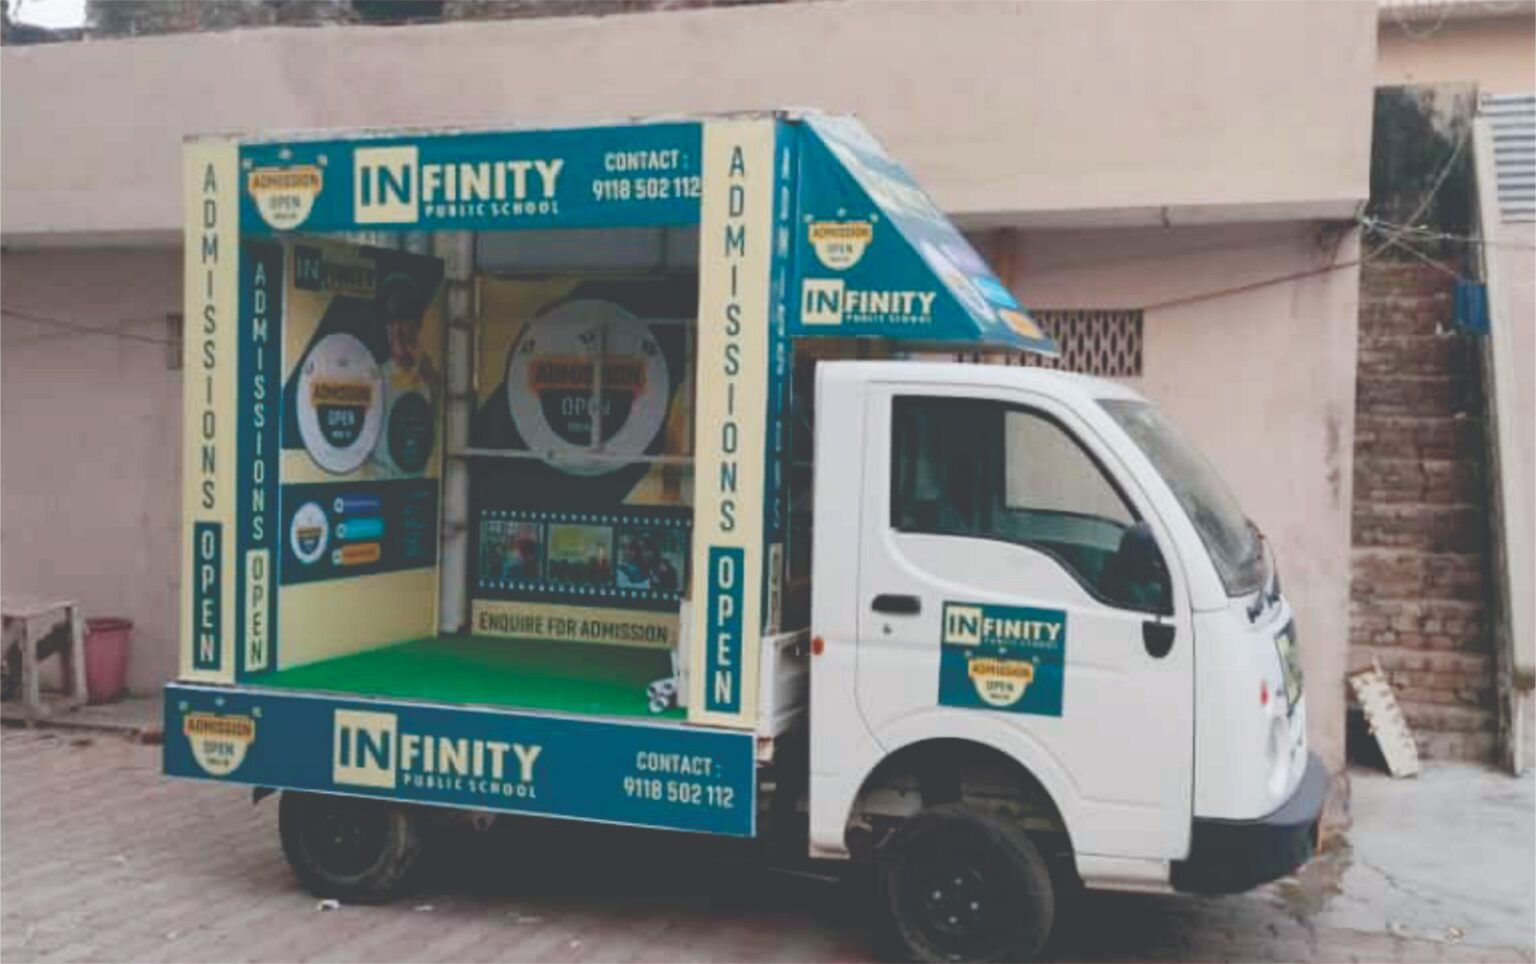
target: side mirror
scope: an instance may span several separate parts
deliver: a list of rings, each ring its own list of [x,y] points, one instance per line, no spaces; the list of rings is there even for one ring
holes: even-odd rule
[[[1106,594],[1118,604],[1131,608],[1168,614],[1172,612],[1171,587],[1167,567],[1148,524],[1144,521],[1138,521],[1124,531],[1116,551],[1107,564],[1104,581]]]

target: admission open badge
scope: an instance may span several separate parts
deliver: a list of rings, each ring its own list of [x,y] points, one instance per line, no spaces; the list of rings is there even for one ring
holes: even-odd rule
[[[247,172],[247,189],[259,213],[269,226],[278,231],[295,229],[306,221],[323,186],[322,168],[313,164],[272,167],[257,167]]]
[[[941,705],[1051,716],[1062,716],[1067,614],[1057,610],[946,602],[943,612],[939,699]]]
[[[226,776],[239,768],[256,736],[256,722],[253,715],[192,712],[183,718],[183,732],[189,742],[193,757],[202,769],[213,776]]]
[[[346,474],[360,467],[370,456],[380,436],[383,417],[383,385],[381,371],[371,352],[356,336],[338,331],[318,340],[304,361],[297,388],[299,431],[306,450],[319,466],[332,474]]]
[[[641,457],[657,439],[666,419],[671,383],[665,358],[645,321],[609,301],[581,299],[562,304],[528,324],[509,354],[506,384],[511,419],[530,450],[545,455],[554,468],[571,475],[593,476],[615,471],[628,465],[624,457]],[[595,433],[606,457],[590,458]],[[595,359],[603,358],[600,383]]]
[[[852,267],[859,262],[873,239],[874,225],[869,221],[854,220],[850,221],[811,221],[808,225],[808,239],[820,263],[829,269],[842,271]]]

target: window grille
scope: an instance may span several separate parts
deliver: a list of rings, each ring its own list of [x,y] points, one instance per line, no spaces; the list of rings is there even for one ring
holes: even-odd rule
[[[1061,354],[1054,359],[1031,353],[1023,353],[1021,364],[1106,377],[1136,377],[1142,375],[1143,341],[1143,312],[1138,309],[1126,310],[1031,310],[1031,316],[1057,344]]]

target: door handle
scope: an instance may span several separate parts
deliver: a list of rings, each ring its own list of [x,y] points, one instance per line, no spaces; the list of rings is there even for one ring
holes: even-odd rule
[[[893,594],[880,594],[875,597],[872,603],[872,609],[877,612],[895,615],[918,615],[921,610],[921,604],[919,598],[913,595]]]
[[[1152,658],[1161,659],[1169,653],[1175,640],[1176,628],[1174,624],[1148,620],[1143,623],[1143,636],[1144,646],[1147,652]]]

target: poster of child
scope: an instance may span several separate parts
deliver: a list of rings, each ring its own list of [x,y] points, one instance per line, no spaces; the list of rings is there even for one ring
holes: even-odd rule
[[[380,367],[385,389],[385,426],[374,451],[374,460],[390,475],[420,475],[428,464],[435,442],[436,426],[434,400],[439,374],[435,363],[422,342],[423,315],[427,306],[416,282],[402,271],[387,276],[380,285],[377,302],[387,338],[389,356]]]

